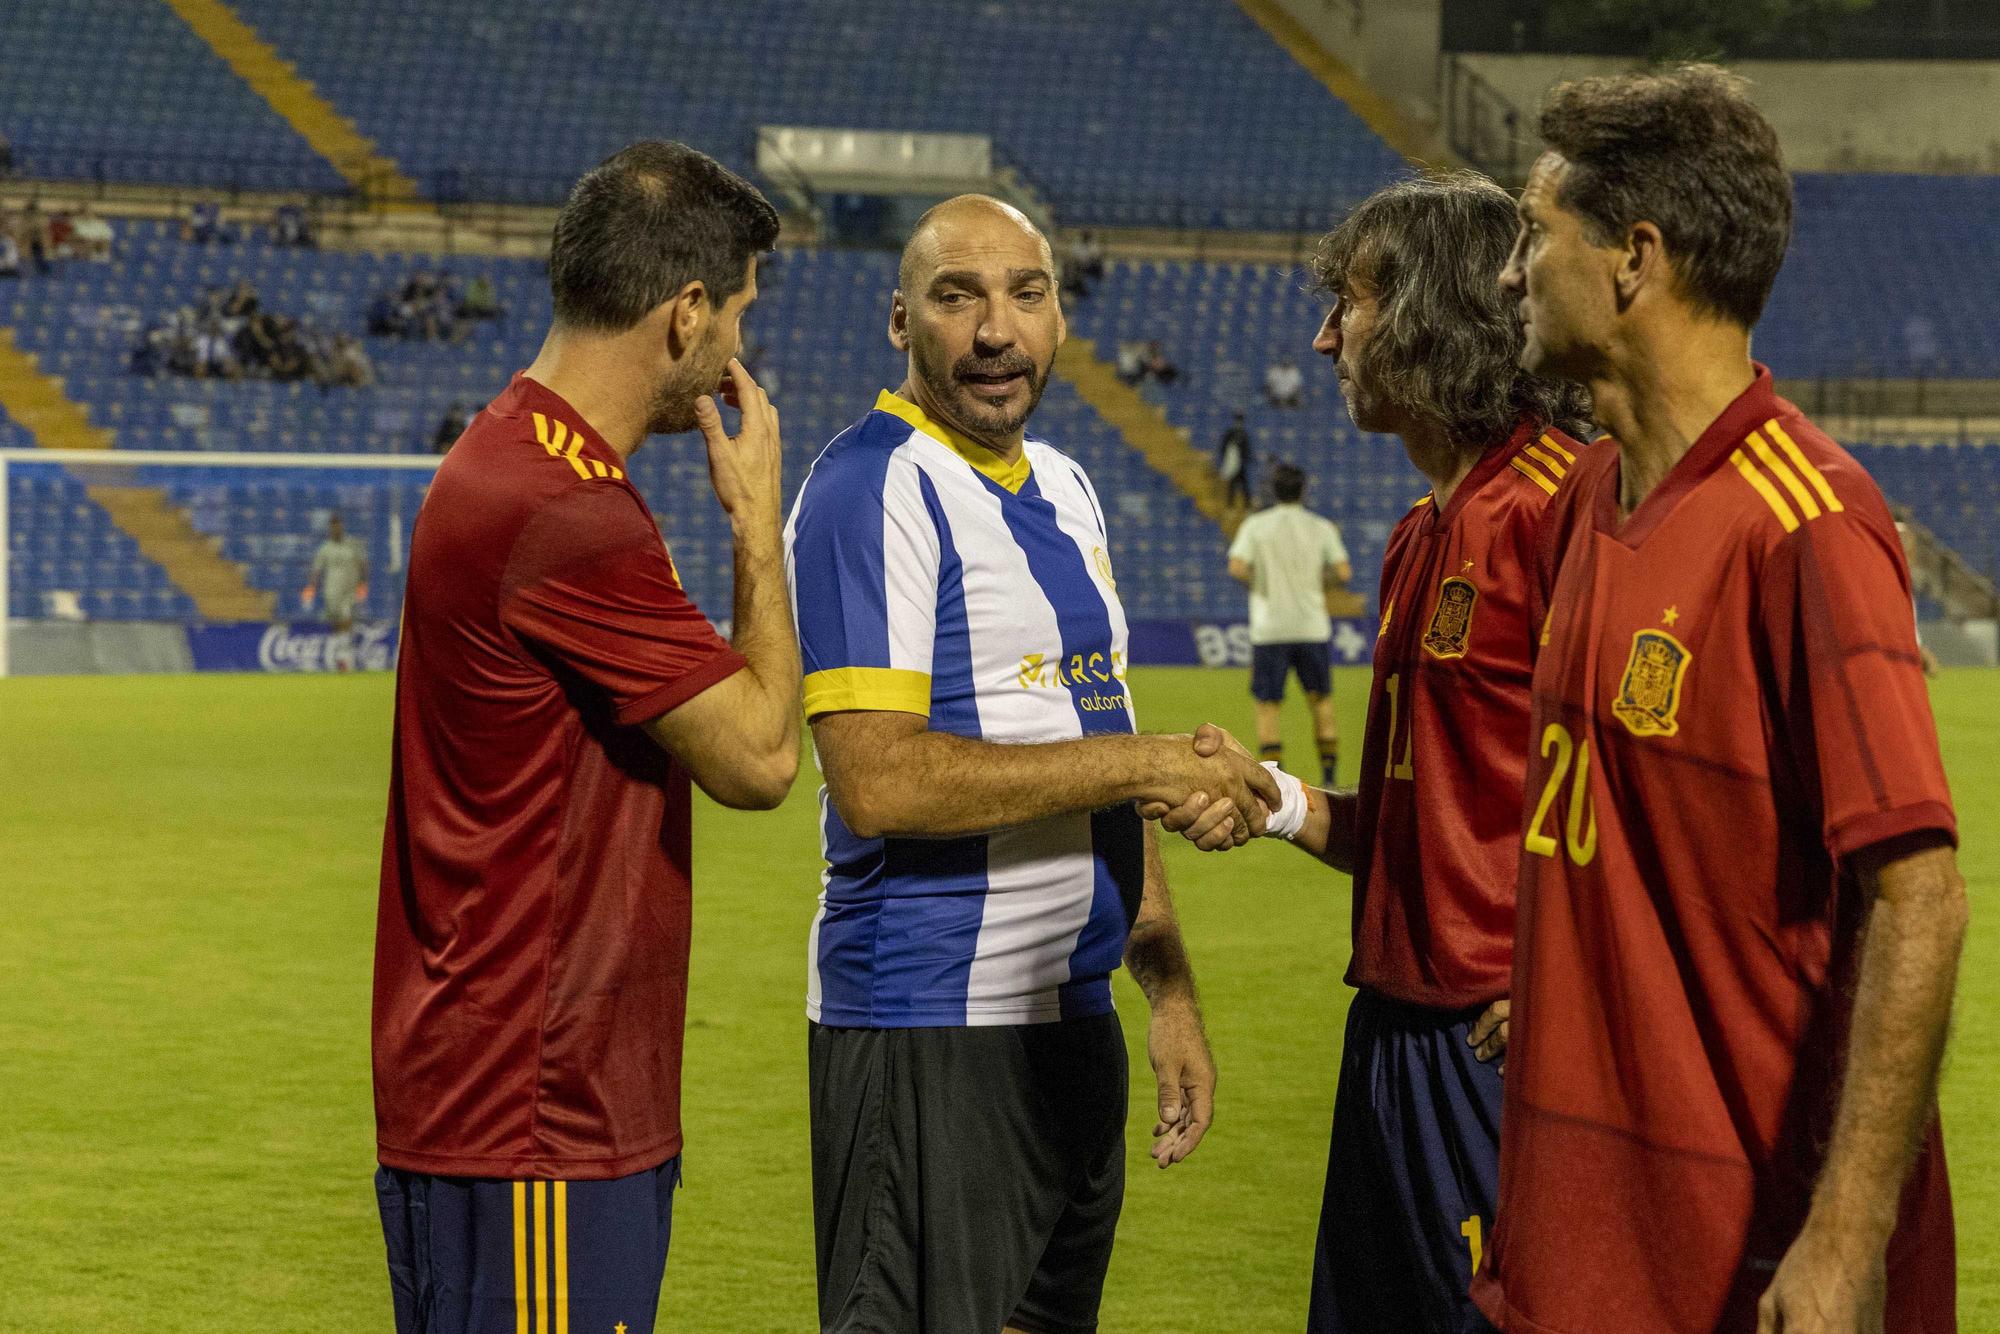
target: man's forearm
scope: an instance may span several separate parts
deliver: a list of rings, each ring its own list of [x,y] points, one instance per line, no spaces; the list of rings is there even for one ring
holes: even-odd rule
[[[773,750],[796,753],[800,721],[799,697],[801,670],[798,642],[793,625],[783,559],[782,537],[775,522],[751,522],[740,525],[735,535],[732,646],[746,659],[748,672],[757,680],[764,705],[754,718],[745,718],[746,730],[763,738]]]
[[[1807,1228],[1825,1228],[1858,1257],[1879,1253],[1895,1227],[1902,1184],[1932,1114],[1967,914],[1964,886],[1949,848],[1930,848],[1883,865],[1863,939],[1846,1063],[1829,1152],[1813,1197]]]
[[[1198,1009],[1192,971],[1173,910],[1154,827],[1149,824],[1145,830],[1144,890],[1140,911],[1128,936],[1124,959],[1126,968],[1145,995],[1152,1009],[1157,1010],[1164,1004],[1185,1003]]]
[[[1295,845],[1337,870],[1351,873],[1356,859],[1358,836],[1358,791],[1354,789],[1328,790],[1306,787],[1307,817],[1299,833],[1291,840]]]
[[[856,774],[856,784],[842,785],[830,771],[828,781],[838,789],[865,786],[866,805],[880,825],[874,836],[957,836],[985,832],[1053,816],[1172,794],[1176,789],[1157,780],[1192,750],[1186,737],[1104,735],[1046,743],[1011,744],[982,741],[924,729],[895,737],[869,757],[866,775]],[[821,747],[822,766],[835,759],[826,747]]]

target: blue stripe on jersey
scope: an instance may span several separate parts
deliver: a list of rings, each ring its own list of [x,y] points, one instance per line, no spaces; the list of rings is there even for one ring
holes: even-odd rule
[[[984,835],[942,840],[858,838],[847,829],[829,799],[821,821],[830,867],[818,935],[821,1023],[831,1026],[930,1026],[945,1022],[962,1025],[987,889],[987,841]]]
[[[883,513],[886,473],[897,446],[908,438],[910,427],[887,414],[874,411],[831,441],[814,465],[796,517],[794,547],[795,600],[805,675],[831,668],[890,666],[890,656],[882,524],[843,523],[843,516],[856,512]]]
[[[1036,582],[1055,611],[1061,638],[1064,673],[1083,734],[1132,732],[1129,713],[1125,708],[1085,708],[1094,697],[1124,692],[1124,683],[1110,678],[1112,633],[1109,613],[1074,541],[1060,528],[1055,507],[1042,493],[1032,473],[1017,495],[1010,495],[989,480],[986,486],[1000,495],[1002,515]],[[1070,670],[1081,658],[1086,665],[1095,653],[1105,680],[1093,681],[1090,670],[1075,674]]]
[[[940,547],[936,613],[932,659],[931,729],[971,738],[981,737],[963,583],[963,566],[955,545],[947,516],[930,476],[919,467],[917,474],[921,496],[937,531]]]
[[[1143,889],[1143,851],[1141,821],[1130,803],[1093,813],[1093,898],[1090,914],[1070,958],[1070,981],[1058,989],[1064,1017],[1102,1013],[1111,1007],[1108,975],[1118,967]],[[1065,666],[1099,653],[1109,675],[1112,640],[1111,616],[1074,540],[1060,528],[1055,508],[1031,475],[1018,494],[1002,498],[1002,514],[1035,579],[1057,614]],[[1123,681],[1095,682],[1086,673],[1083,682],[1072,680],[1069,688],[1083,734],[1131,733],[1129,708],[1086,709],[1085,700],[1125,691]]]

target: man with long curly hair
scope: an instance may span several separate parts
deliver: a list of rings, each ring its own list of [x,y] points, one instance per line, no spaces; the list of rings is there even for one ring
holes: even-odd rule
[[[1366,200],[1320,245],[1314,277],[1333,302],[1313,348],[1333,360],[1355,426],[1398,435],[1430,488],[1392,532],[1385,557],[1374,669],[1358,789],[1319,790],[1284,776],[1285,804],[1267,827],[1354,879],[1353,954],[1346,980],[1358,990],[1349,1010],[1307,1326],[1317,1334],[1370,1334],[1387,1329],[1446,1334],[1483,1326],[1467,1295],[1497,1196],[1500,1114],[1524,780],[1528,759],[1531,660],[1540,623],[1534,574],[1541,517],[1584,449],[1588,404],[1585,394],[1518,369],[1523,335],[1495,279],[1516,229],[1513,199],[1491,181],[1467,172],[1397,182]],[[1204,847],[1227,847],[1234,813],[1220,802],[1186,804],[1164,820]]]

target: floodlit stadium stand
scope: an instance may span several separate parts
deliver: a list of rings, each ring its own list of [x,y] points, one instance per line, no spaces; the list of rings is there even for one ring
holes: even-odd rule
[[[576,174],[633,139],[665,135],[698,145],[739,170],[749,169],[758,125],[810,125],[987,134],[1069,223],[1282,229],[1319,226],[1402,168],[1402,161],[1228,0],[1067,0],[1031,6],[935,0],[832,0],[803,10],[790,0],[692,0],[652,7],[590,2],[553,9],[530,0],[366,0],[330,7],[312,0],[243,0],[236,9],[436,199],[559,200]]]
[[[66,0],[60,4],[10,3],[0,17],[0,131],[13,143],[16,174],[37,179],[120,181],[334,192],[345,188],[340,175],[165,5],[153,0]]]

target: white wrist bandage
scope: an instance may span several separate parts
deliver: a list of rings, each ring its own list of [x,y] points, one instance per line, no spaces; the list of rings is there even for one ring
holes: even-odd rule
[[[1280,806],[1269,814],[1264,836],[1293,840],[1303,828],[1308,810],[1305,786],[1300,780],[1282,771],[1276,762],[1266,761],[1263,766],[1271,772],[1280,789],[1281,799]]]

